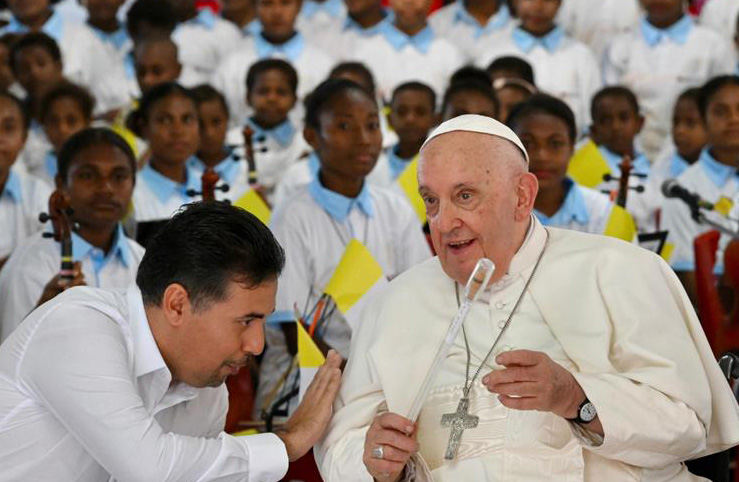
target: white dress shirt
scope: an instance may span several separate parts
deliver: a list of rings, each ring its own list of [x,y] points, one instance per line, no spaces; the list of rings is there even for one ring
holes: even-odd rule
[[[39,213],[47,211],[49,197],[52,190],[41,181],[36,179],[17,168],[11,168],[8,179],[0,195],[0,241],[0,260],[6,257],[29,236],[41,230],[43,226],[39,221]]]
[[[597,8],[593,8],[593,0],[563,0],[557,15],[557,23],[564,27],[568,34],[589,46],[595,54],[596,58],[600,59],[604,50],[615,37],[637,27],[641,11],[638,0],[599,0]]]
[[[734,36],[736,29],[737,16],[739,13],[739,1],[735,0],[708,0],[705,4],[701,11],[699,21],[701,25],[711,30],[728,39]]]
[[[37,305],[46,284],[59,272],[61,263],[61,252],[59,243],[50,238],[43,237],[42,233],[38,233],[28,239],[14,251],[0,274],[0,341],[5,339]],[[106,289],[121,289],[127,287],[135,278],[138,267],[145,250],[133,240],[125,236],[121,227],[119,227],[113,246],[107,256],[101,249],[92,246],[76,234],[72,233],[73,260],[81,263],[81,267],[86,285]]]
[[[663,147],[668,137],[675,99],[685,89],[701,85],[714,76],[733,73],[735,67],[734,60],[728,41],[717,34],[703,27],[694,25],[692,19],[685,15],[680,21],[666,29],[658,29],[642,19],[635,31],[617,37],[603,55],[603,75],[606,84],[627,86],[637,95],[642,111],[646,118],[645,126],[640,136],[642,145],[649,157],[654,157]]]
[[[0,480],[101,482],[105,480],[130,481],[277,481],[286,473],[288,460],[284,446],[275,434],[235,437],[222,433],[228,404],[226,387],[197,389],[173,380],[150,329],[139,290],[135,286],[126,291],[112,292],[88,288],[75,288],[60,295],[34,312],[14,334],[0,346]]]
[[[239,43],[243,36],[240,30],[232,23],[217,16],[207,8],[202,10],[192,19],[180,24],[172,34],[172,40],[177,44],[179,59],[184,69],[178,81],[185,86],[190,87],[209,82],[210,78],[218,65]]]

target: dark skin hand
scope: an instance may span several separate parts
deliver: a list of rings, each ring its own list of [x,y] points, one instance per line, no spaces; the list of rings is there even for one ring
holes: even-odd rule
[[[74,262],[74,278],[69,281],[63,280],[59,274],[55,275],[45,286],[41,296],[37,304],[39,306],[55,297],[64,291],[75,286],[84,286],[86,285],[83,274],[81,270],[81,266],[79,262]]]

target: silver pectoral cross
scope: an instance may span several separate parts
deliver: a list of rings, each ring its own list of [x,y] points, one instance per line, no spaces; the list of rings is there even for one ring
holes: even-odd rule
[[[464,430],[477,427],[479,420],[478,416],[468,415],[469,404],[469,400],[466,396],[460,399],[456,412],[453,413],[443,414],[441,421],[442,427],[451,427],[451,431],[447,448],[445,455],[445,459],[450,460],[454,459],[459,447],[462,434]]]

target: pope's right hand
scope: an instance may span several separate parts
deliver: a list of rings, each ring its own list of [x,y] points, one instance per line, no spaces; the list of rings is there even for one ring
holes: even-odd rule
[[[399,415],[391,413],[384,413],[375,418],[368,431],[365,439],[363,461],[370,475],[378,482],[394,482],[399,479],[410,457],[419,449],[415,437],[415,425],[408,419]],[[379,457],[380,451],[383,458]]]
[[[340,366],[343,359],[335,350],[330,350],[325,362],[319,369],[307,390],[301,402],[282,430],[276,433],[284,442],[289,460],[294,461],[305,455],[322,436],[328,426],[332,413],[332,406],[339,389],[341,380],[341,373]]]

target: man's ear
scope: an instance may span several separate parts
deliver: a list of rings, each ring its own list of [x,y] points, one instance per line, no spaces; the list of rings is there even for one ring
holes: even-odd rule
[[[516,221],[523,221],[529,217],[534,205],[535,200],[538,192],[538,180],[535,175],[529,172],[526,172],[519,177],[517,189],[517,204],[515,217]]]
[[[181,285],[177,283],[172,283],[166,288],[162,298],[161,309],[167,322],[172,326],[179,326],[183,324],[188,314],[192,313],[192,308],[187,290]]]

